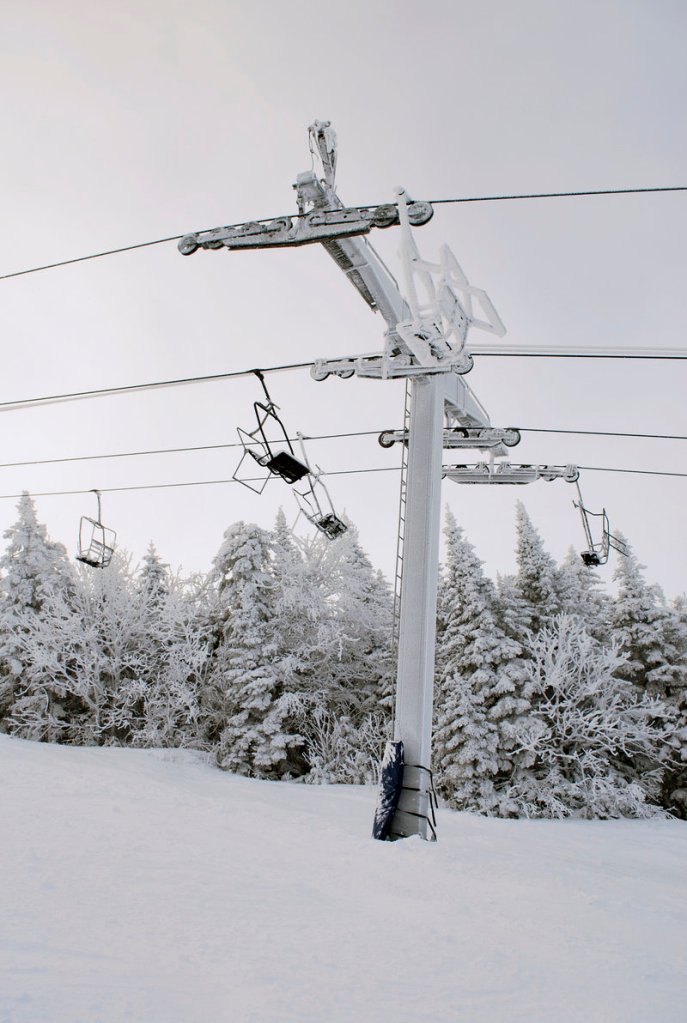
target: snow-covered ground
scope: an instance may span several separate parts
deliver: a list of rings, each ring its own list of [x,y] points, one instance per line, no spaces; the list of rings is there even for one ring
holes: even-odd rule
[[[669,821],[573,822],[500,821],[441,811],[437,846],[413,839],[389,845],[369,839],[375,796],[369,789],[258,782],[224,774],[190,753],[53,747],[0,737],[0,1020],[4,1023],[312,1023],[408,1021],[434,1023],[683,1023],[687,1018],[687,824]]]

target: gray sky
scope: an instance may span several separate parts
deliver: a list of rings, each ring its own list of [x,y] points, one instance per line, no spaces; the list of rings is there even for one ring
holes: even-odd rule
[[[117,4],[23,1],[4,4],[0,56],[3,139],[0,274],[129,244],[296,210],[291,183],[309,164],[307,125],[316,118],[332,120],[339,137],[338,192],[349,205],[390,201],[395,184],[426,199],[506,193],[685,185],[685,9],[683,2],[507,0],[345,3],[120,0]],[[0,282],[0,324],[4,352],[0,400],[229,371],[381,349],[384,327],[320,248],[258,253],[201,252],[184,259],[172,243]],[[440,243],[449,242],[473,284],[487,289],[514,343],[683,346],[687,316],[684,243],[687,195],[673,194],[438,206],[433,221],[415,234],[422,254],[435,259]],[[481,359],[467,380],[497,425],[687,434],[686,364]],[[248,379],[3,414],[1,462],[236,441],[236,426],[249,427],[258,384]],[[290,517],[295,506],[286,486],[272,481],[261,498],[233,485],[104,494],[103,518],[138,559],[152,538],[165,560],[188,569],[208,569],[227,525],[240,518],[270,526],[281,503]],[[589,508],[606,510],[669,596],[685,590],[684,506],[687,480],[589,472],[580,481]],[[476,488],[444,483],[444,496],[493,575],[513,568],[514,502],[522,498],[555,557],[584,543],[570,485],[540,483],[524,488]],[[317,384],[302,370],[273,376],[268,384],[290,430],[312,435],[398,427],[401,419],[403,383],[331,380]],[[231,478],[238,457],[231,451],[0,470],[0,495]],[[684,471],[686,443],[531,434],[513,452],[513,460]],[[375,563],[390,574],[395,548],[397,477],[382,473],[331,479],[333,502],[353,518]],[[369,437],[310,444],[310,459],[331,471],[396,465],[400,456]],[[36,498],[40,520],[73,552],[79,516],[96,511],[93,496]],[[398,234],[378,231],[373,242],[395,268]],[[0,529],[16,519],[15,501],[0,499]]]

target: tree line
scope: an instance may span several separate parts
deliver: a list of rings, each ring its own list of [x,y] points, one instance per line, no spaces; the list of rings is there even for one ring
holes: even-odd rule
[[[388,583],[363,551],[354,526],[333,544],[318,536],[307,543],[294,539],[280,511],[272,531],[239,521],[228,528],[209,573],[184,577],[170,570],[151,545],[139,568],[121,551],[103,571],[71,563],[63,546],[50,540],[29,496],[23,495],[0,562],[0,731],[33,741],[143,747],[185,747],[208,752],[223,769],[265,779],[358,783],[374,781],[381,749],[392,728],[395,668],[391,646],[392,600]],[[668,812],[687,818],[687,603],[683,597],[670,604],[646,579],[632,552],[616,561],[616,594],[609,597],[596,575],[572,553],[557,566],[521,504],[517,512],[516,573],[491,580],[450,512],[446,520],[446,556],[439,587],[433,769],[438,792],[449,806],[490,815],[545,817],[649,816]]]

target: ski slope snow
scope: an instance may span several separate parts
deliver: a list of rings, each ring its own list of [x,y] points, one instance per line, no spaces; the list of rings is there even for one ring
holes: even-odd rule
[[[370,840],[375,794],[371,789],[260,782],[222,773],[191,752],[48,746],[0,736],[0,1022],[5,1023],[365,1023],[682,1023],[687,1019],[687,901],[685,897],[687,825],[676,821],[504,821],[441,810],[438,845],[411,839],[392,844]]]

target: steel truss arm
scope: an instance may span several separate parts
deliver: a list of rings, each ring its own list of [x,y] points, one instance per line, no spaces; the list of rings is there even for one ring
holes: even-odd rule
[[[234,226],[220,227],[207,231],[188,234],[179,241],[178,248],[183,255],[192,255],[198,248],[209,249],[260,249],[278,247],[291,247],[368,234],[373,227],[385,228],[399,223],[398,208],[392,204],[384,204],[376,207],[360,208],[345,208],[340,205],[332,209],[316,209],[295,217],[285,216],[266,221],[253,221]],[[419,226],[429,221],[433,213],[431,205],[425,202],[411,203],[409,211],[410,223]]]

